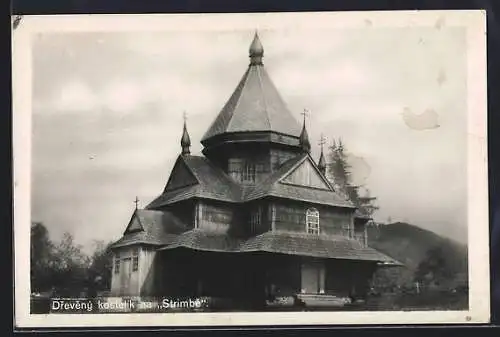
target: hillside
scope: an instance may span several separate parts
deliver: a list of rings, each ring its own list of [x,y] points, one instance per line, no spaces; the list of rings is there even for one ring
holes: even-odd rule
[[[439,283],[440,287],[453,288],[460,286],[466,286],[467,280],[467,247],[461,244],[410,224],[399,222],[385,225],[373,226],[368,227],[368,245],[396,259],[404,264],[404,268],[391,268],[379,271],[375,280],[379,286],[398,286],[406,288],[413,288],[416,276],[429,282],[427,283]]]

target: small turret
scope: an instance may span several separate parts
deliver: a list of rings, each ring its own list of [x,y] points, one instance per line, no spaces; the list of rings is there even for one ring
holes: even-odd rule
[[[325,177],[326,174],[326,170],[327,166],[323,151],[323,146],[325,143],[325,139],[323,135],[321,135],[320,146],[321,146],[321,150],[320,157],[318,163],[318,167],[321,172]]]
[[[306,119],[305,121],[306,115],[306,111],[305,109],[303,113],[302,113],[304,117],[303,120],[303,125],[301,133],[299,138],[299,142],[301,147],[303,151],[309,153],[311,149],[311,146],[309,141],[308,134],[306,128]]]
[[[189,135],[187,130],[186,119],[187,121],[186,115],[184,112],[184,122],[183,131],[181,139],[181,146],[182,150],[181,154],[184,155],[189,155],[190,153],[190,149],[191,143]]]

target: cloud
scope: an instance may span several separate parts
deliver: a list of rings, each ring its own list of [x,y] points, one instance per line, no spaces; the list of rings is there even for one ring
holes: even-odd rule
[[[83,81],[78,79],[74,79],[68,81],[65,85],[61,86],[56,90],[53,99],[52,106],[57,110],[70,112],[73,111],[79,111],[92,110],[96,107],[98,102],[97,97],[91,88]]]

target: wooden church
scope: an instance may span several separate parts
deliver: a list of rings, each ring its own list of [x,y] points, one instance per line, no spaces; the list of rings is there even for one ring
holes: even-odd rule
[[[181,150],[163,192],[144,209],[136,209],[121,238],[112,245],[114,256],[111,293],[117,296],[148,296],[203,297],[228,300],[236,306],[262,309],[277,303],[304,306],[321,303],[334,306],[365,298],[372,275],[377,268],[398,263],[368,246],[365,227],[369,218],[361,216],[344,194],[338,192],[325,176],[326,166],[323,150],[317,164],[310,154],[310,144],[305,124],[300,125],[289,110],[270,78],[262,62],[265,51],[256,33],[249,50],[249,65],[236,88],[201,140],[203,157],[190,154],[191,142],[185,122],[180,142]]]

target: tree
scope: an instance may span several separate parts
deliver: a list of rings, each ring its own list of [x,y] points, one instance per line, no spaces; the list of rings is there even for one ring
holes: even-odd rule
[[[30,262],[31,266],[30,271],[32,292],[37,292],[44,291],[50,288],[51,282],[51,277],[50,268],[52,257],[53,244],[50,240],[47,228],[41,222],[36,222],[31,225],[30,256]]]
[[[94,287],[98,290],[105,290],[110,289],[111,285],[111,281],[113,261],[113,255],[111,249],[110,250],[111,243],[106,244],[104,241],[94,241],[95,250],[90,259],[91,260],[90,265],[88,271],[88,279]]]
[[[434,285],[438,286],[444,284],[452,279],[455,273],[451,265],[447,261],[445,254],[442,247],[437,246],[428,250],[424,259],[419,264],[414,274],[414,281],[420,284],[428,287]]]
[[[350,166],[347,161],[347,156],[345,152],[343,144],[341,139],[339,139],[338,142],[333,141],[333,142],[329,149],[329,163],[326,165],[333,176],[334,183],[340,191],[348,195],[349,193],[348,188],[350,184],[351,178]]]
[[[348,154],[344,145],[341,139],[333,142],[329,149],[329,158],[328,169],[331,174],[331,179],[338,190],[351,200],[358,209],[361,214],[368,216],[372,216],[373,214],[378,208],[375,203],[376,197],[371,196],[369,190],[363,185],[360,186],[352,184],[351,167],[348,162]],[[360,195],[360,188],[364,188],[365,192],[364,195]]]
[[[31,230],[31,288],[33,292],[55,291],[55,295],[72,296],[78,296],[86,288],[95,296],[97,291],[110,289],[112,266],[112,253],[110,249],[111,243],[106,243],[102,241],[94,241],[94,252],[89,256],[83,251],[81,246],[76,244],[73,237],[70,233],[65,233],[60,242],[53,243],[50,238],[48,229],[41,223],[32,223]]]
[[[63,237],[60,243],[54,247],[54,257],[51,262],[52,262],[53,277],[52,282],[53,286],[64,291],[72,295],[79,291],[83,290],[87,284],[87,271],[90,264],[90,258],[83,253],[81,246],[75,245],[73,237],[70,233],[64,233]]]

